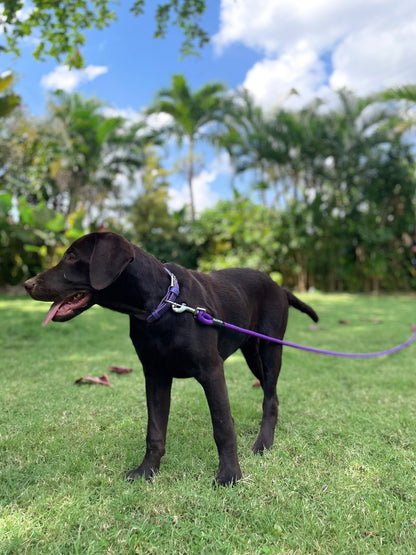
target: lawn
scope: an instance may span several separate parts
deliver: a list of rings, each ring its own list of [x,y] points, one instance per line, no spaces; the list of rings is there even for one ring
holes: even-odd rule
[[[130,485],[123,480],[122,473],[139,463],[144,450],[146,420],[144,378],[128,337],[128,317],[96,307],[70,322],[40,327],[48,306],[28,299],[1,297],[0,302],[1,329],[0,334],[0,554],[230,554],[379,553],[408,555],[416,552],[416,343],[394,355],[366,361],[326,357],[285,348],[283,367],[279,383],[280,413],[274,448],[262,457],[251,454],[261,414],[261,390],[252,387],[254,380],[239,353],[226,362],[226,372],[244,479],[234,488],[212,488],[218,460],[203,392],[195,380],[175,380],[166,452],[160,472],[150,484],[140,480]],[[314,295],[304,297],[321,316],[318,330],[304,314],[292,310],[286,339],[321,348],[349,351],[378,351],[398,344],[410,337],[410,324],[416,323],[415,296]],[[133,374],[109,375],[111,387],[73,384],[82,375],[101,376],[111,364],[133,367]]]

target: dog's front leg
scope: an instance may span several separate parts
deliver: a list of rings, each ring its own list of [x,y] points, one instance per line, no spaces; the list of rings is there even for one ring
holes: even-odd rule
[[[172,382],[172,377],[146,375],[146,393],[148,417],[146,444],[146,452],[142,463],[136,468],[128,472],[126,476],[129,481],[133,481],[136,477],[143,477],[149,480],[159,469],[160,461],[165,452],[165,445],[170,405],[170,401]]]
[[[208,372],[198,380],[203,386],[210,410],[213,428],[214,437],[219,456],[219,467],[216,479],[216,483],[223,486],[235,484],[242,476],[238,460],[237,451],[237,444],[234,423],[232,417],[224,374],[223,364],[221,360],[214,369],[210,368]]]

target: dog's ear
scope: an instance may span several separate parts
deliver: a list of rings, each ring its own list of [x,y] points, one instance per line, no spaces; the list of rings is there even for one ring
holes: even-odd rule
[[[90,265],[89,269],[91,286],[96,290],[101,290],[107,287],[117,279],[126,267],[135,257],[133,245],[121,236],[111,232],[105,232],[101,233],[97,233],[95,244],[90,260]]]

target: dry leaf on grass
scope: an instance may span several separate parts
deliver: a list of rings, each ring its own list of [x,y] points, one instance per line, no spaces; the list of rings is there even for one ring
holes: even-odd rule
[[[108,370],[115,373],[120,374],[124,374],[133,372],[133,370],[132,369],[127,367],[113,366],[108,366]]]
[[[88,383],[100,385],[110,386],[110,383],[107,375],[105,374],[104,374],[100,377],[83,376],[74,381],[75,384]]]

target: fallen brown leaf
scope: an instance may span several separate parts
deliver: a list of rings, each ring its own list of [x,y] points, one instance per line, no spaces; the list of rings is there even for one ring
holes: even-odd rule
[[[104,374],[100,377],[83,376],[79,378],[73,383],[78,384],[80,384],[85,382],[88,383],[96,384],[101,385],[110,386],[110,383],[107,375],[105,374]]]
[[[115,373],[120,374],[124,374],[133,372],[133,370],[132,369],[127,367],[113,366],[108,366],[108,370]]]

